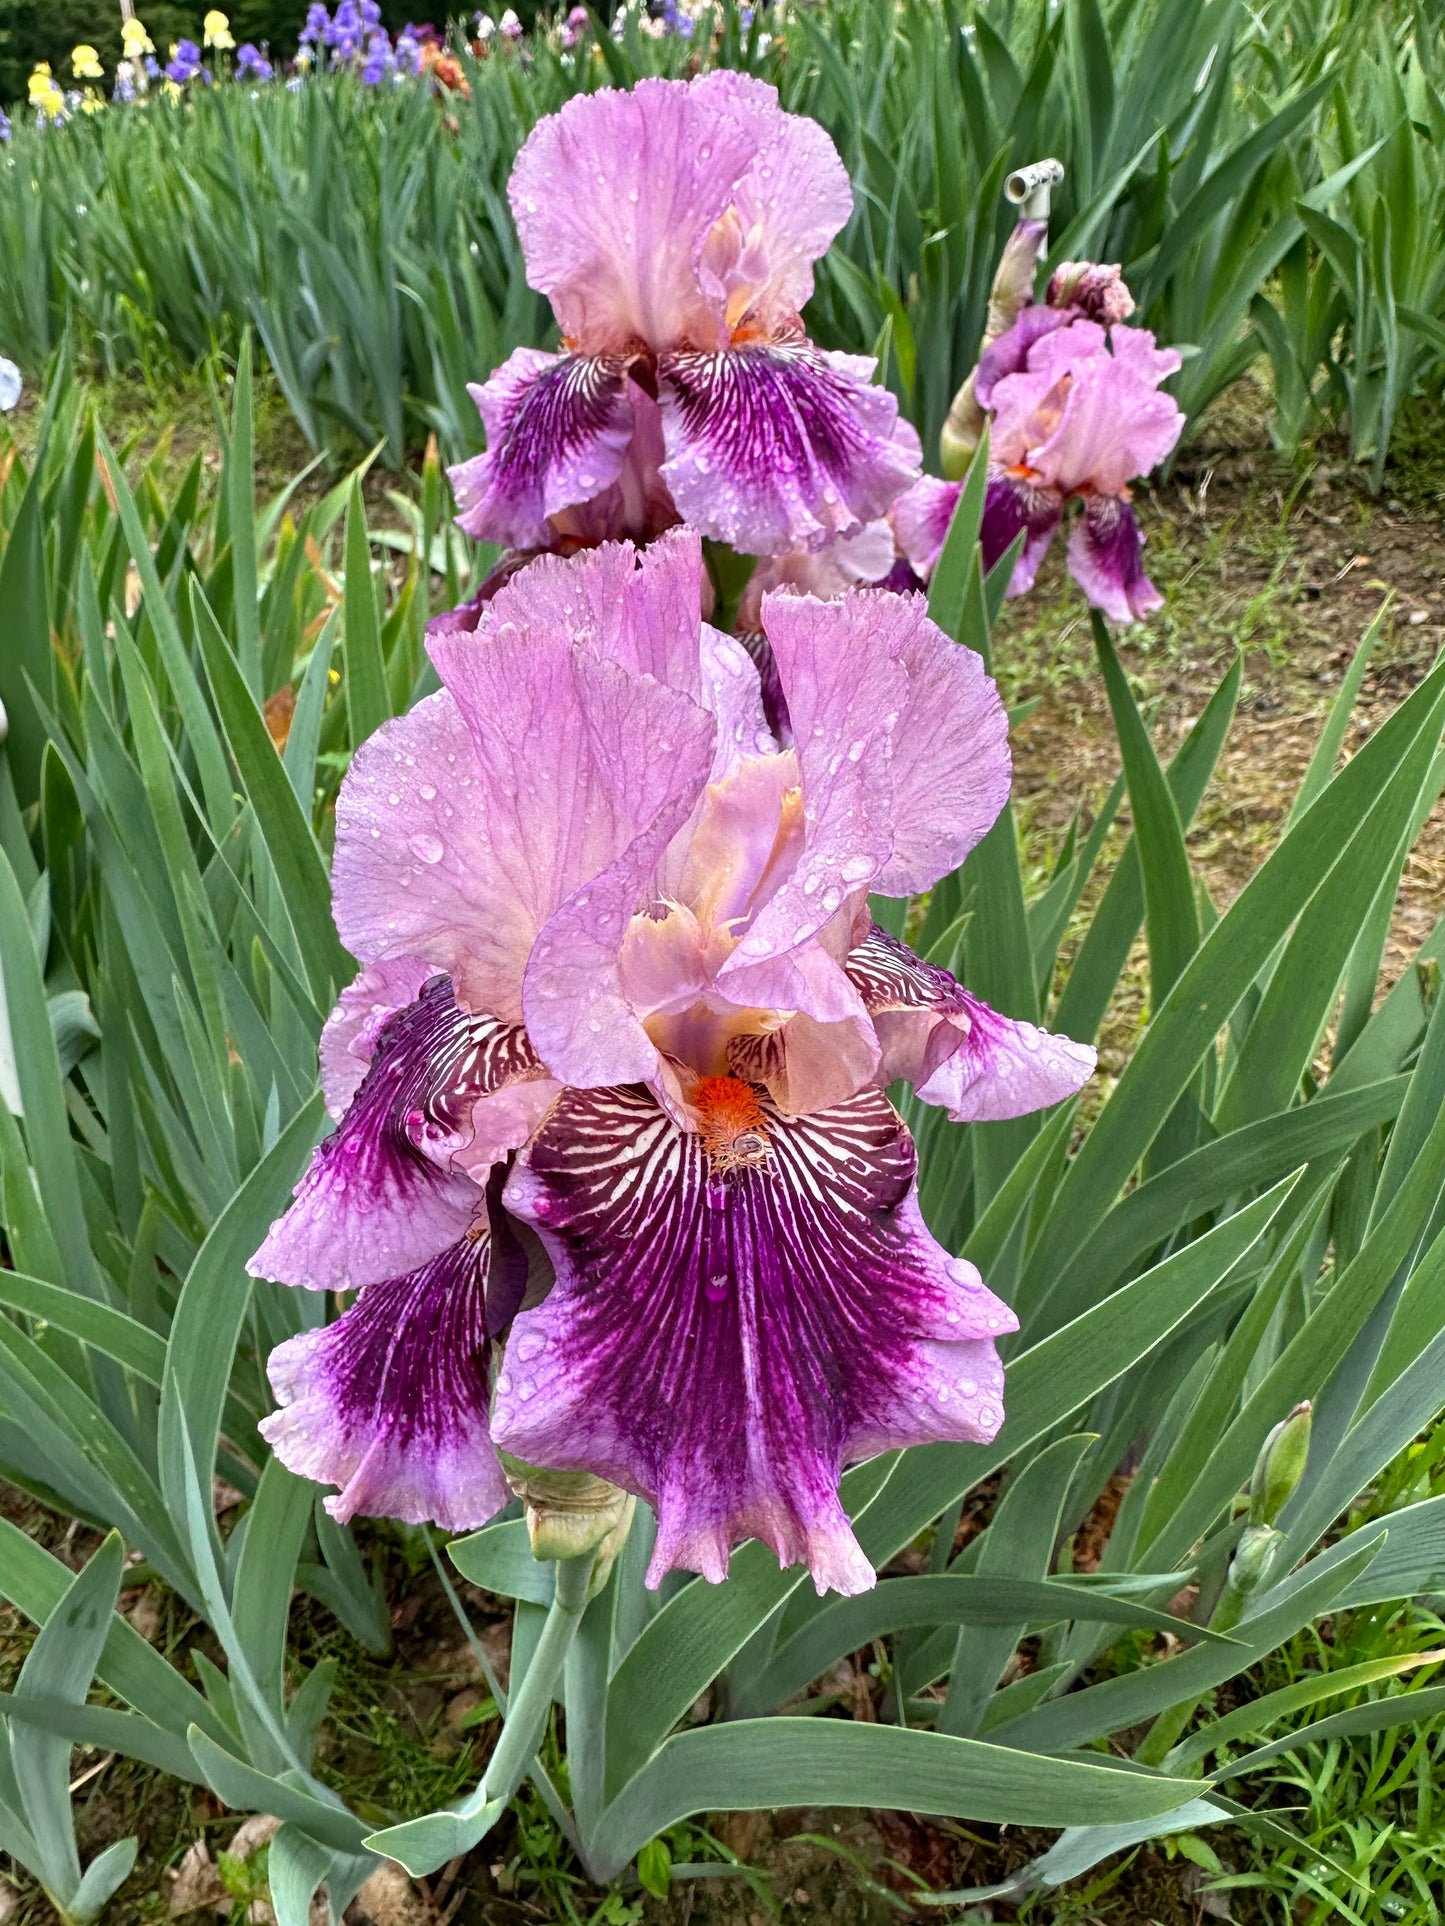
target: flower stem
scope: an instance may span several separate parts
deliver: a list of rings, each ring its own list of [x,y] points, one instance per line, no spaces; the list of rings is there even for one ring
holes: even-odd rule
[[[400,1862],[414,1876],[423,1876],[473,1848],[502,1815],[536,1756],[568,1651],[589,1599],[597,1552],[590,1551],[573,1558],[557,1561],[553,1601],[529,1667],[511,1693],[503,1729],[479,1786],[461,1805],[374,1833],[365,1842],[370,1848]]]

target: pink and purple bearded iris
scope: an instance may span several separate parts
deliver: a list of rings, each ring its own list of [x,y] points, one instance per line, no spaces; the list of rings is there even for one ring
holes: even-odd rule
[[[442,689],[361,747],[340,792],[333,882],[338,931],[364,966],[322,1034],[323,1081],[337,1123],[250,1267],[260,1277],[358,1295],[336,1322],[283,1343],[269,1365],[280,1408],[263,1430],[289,1467],[342,1489],[329,1508],[475,1527],[509,1496],[494,1446],[536,1467],[589,1471],[648,1499],[658,1515],[651,1583],[676,1566],[723,1578],[732,1547],[752,1534],[845,1593],[874,1582],[837,1497],[842,1466],[895,1445],[993,1437],[1004,1411],[996,1338],[1016,1325],[970,1264],[943,1251],[921,1221],[913,1141],[882,1089],[900,1077],[959,1120],[1012,1117],[1074,1093],[1092,1070],[1093,1051],[996,1014],[870,922],[867,891],[908,895],[953,869],[993,822],[1010,786],[1005,714],[980,661],[928,623],[921,598],[864,592],[837,603],[775,593],[760,611],[793,724],[789,748],[769,734],[749,655],[700,619],[700,538],[679,529],[639,554],[625,544],[535,562],[498,590],[472,633],[432,638]]]
[[[1070,501],[1083,504],[1067,545],[1069,569],[1091,603],[1114,621],[1127,623],[1151,613],[1164,599],[1143,571],[1143,540],[1133,511],[1129,482],[1148,473],[1174,449],[1186,417],[1159,385],[1182,364],[1177,350],[1157,348],[1152,332],[1123,324],[1134,305],[1115,268],[1070,263],[1055,272],[1044,304],[1026,306],[1009,329],[986,348],[972,380],[977,404],[990,413],[989,479],[980,538],[986,568],[994,566],[1021,532],[1025,539],[1008,588],[1010,597],[1027,593]],[[892,517],[900,548],[918,574],[926,580],[937,560],[963,484],[926,477],[896,503]]]
[[[680,520],[749,554],[818,545],[879,515],[919,473],[919,443],[886,389],[871,384],[872,360],[819,350],[807,338],[798,313],[813,291],[813,265],[852,213],[847,171],[826,133],[813,121],[781,112],[774,89],[737,73],[717,72],[690,82],[645,79],[634,89],[578,97],[536,127],[518,157],[508,189],[531,285],[549,296],[564,339],[560,354],[521,348],[474,393],[487,430],[488,452],[452,470],[463,530],[517,550],[564,549],[625,537],[646,541]]]

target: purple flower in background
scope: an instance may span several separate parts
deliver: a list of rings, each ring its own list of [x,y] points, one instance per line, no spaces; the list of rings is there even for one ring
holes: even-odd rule
[[[423,47],[413,24],[409,23],[397,37],[393,50],[395,65],[399,72],[413,75],[421,73],[424,62]]]
[[[900,432],[896,400],[871,380],[873,360],[817,349],[798,316],[813,289],[813,266],[852,212],[852,191],[836,148],[816,122],[780,111],[774,89],[737,73],[719,72],[688,82],[648,79],[631,91],[579,96],[535,128],[518,157],[508,189],[531,284],[548,295],[564,336],[561,354],[521,348],[474,393],[487,430],[488,452],[451,470],[465,531],[521,550],[653,535],[680,519],[742,550],[763,555],[817,546],[880,515],[918,472],[917,437]]]
[[[0,142],[8,142],[12,137],[12,123],[1,107],[0,109]]]
[[[204,78],[201,50],[193,41],[183,39],[172,47],[170,60],[165,69],[165,77],[178,86],[187,84],[199,75]]]
[[[365,62],[362,67],[360,77],[364,85],[373,86],[379,84],[387,75],[396,69],[389,40],[384,31],[372,34],[367,46]]]
[[[270,81],[274,76],[274,68],[263,52],[251,43],[247,42],[238,47],[236,59],[236,79],[249,79],[261,82]]]
[[[308,9],[304,25],[298,37],[300,45],[315,47],[328,44],[331,30],[331,19],[328,9],[318,0],[313,0]]]
[[[1173,450],[1185,417],[1159,384],[1182,365],[1178,351],[1158,349],[1150,331],[1064,315],[1041,329],[1034,318],[1056,311],[1027,308],[1016,326],[985,353],[975,381],[978,400],[992,415],[989,480],[981,536],[985,565],[992,567],[1021,531],[1026,538],[1007,592],[1013,597],[1028,591],[1070,499],[1084,505],[1068,541],[1069,568],[1091,603],[1117,623],[1140,619],[1161,605],[1163,599],[1142,568],[1142,539],[1131,504],[1130,480],[1148,473]],[[926,576],[937,558],[962,485],[926,479],[897,504],[893,516],[901,546],[913,566]]]
[[[361,54],[366,43],[367,31],[360,10],[353,0],[340,0],[333,17],[326,39],[338,63],[351,62]]]
[[[507,8],[500,17],[498,24],[499,30],[505,39],[516,43],[523,38],[524,30],[518,17],[513,9]]]
[[[285,1342],[268,1367],[281,1409],[262,1428],[289,1467],[341,1487],[332,1513],[378,1512],[460,1529],[483,1523],[509,1495],[492,1444],[534,1465],[591,1471],[647,1498],[659,1516],[651,1583],[676,1566],[723,1578],[732,1547],[751,1534],[844,1593],[874,1582],[837,1496],[844,1464],[898,1445],[993,1437],[1003,1417],[997,1337],[1016,1323],[970,1265],[939,1247],[919,1215],[914,1143],[882,1092],[897,1077],[960,1120],[1011,1117],[1071,1095],[1092,1070],[1093,1051],[998,1015],[870,922],[867,892],[914,893],[953,869],[986,832],[1009,792],[1006,716],[980,661],[928,623],[922,598],[862,592],[836,603],[777,593],[760,610],[796,737],[784,747],[769,732],[749,656],[700,619],[701,538],[679,529],[639,554],[626,544],[532,562],[497,591],[470,632],[434,631],[429,648],[443,687],[359,749],[338,799],[333,891],[339,935],[363,966],[322,1033],[322,1080],[337,1123],[250,1267],[258,1276],[359,1295],[338,1321]]]

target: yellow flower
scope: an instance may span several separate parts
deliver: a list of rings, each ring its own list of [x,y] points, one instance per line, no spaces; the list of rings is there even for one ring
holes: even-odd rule
[[[91,80],[103,78],[103,71],[96,50],[93,46],[82,43],[74,48],[71,57],[72,68],[77,79]]]
[[[142,22],[138,18],[132,17],[123,21],[121,31],[126,54],[133,59],[155,51],[154,44]]]
[[[88,89],[81,102],[82,109],[88,116],[104,112],[106,107],[106,99],[93,89]]]
[[[49,63],[39,63],[29,78],[28,86],[29,96],[32,104],[38,104],[41,99],[54,90],[54,84]]]
[[[181,99],[183,91],[179,84],[167,78],[162,83],[162,92],[165,98],[173,102]]]
[[[203,25],[204,45],[221,51],[233,49],[236,44],[230,32],[228,16],[218,10],[212,9],[205,15]]]

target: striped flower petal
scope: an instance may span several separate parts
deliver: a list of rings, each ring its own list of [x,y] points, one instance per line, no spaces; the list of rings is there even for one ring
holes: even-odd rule
[[[1002,1371],[993,1340],[1016,1322],[965,1261],[949,1257],[925,1230],[915,1199],[915,1147],[900,1119],[877,1089],[809,1117],[785,1118],[763,1092],[735,1077],[712,1077],[693,1088],[702,1131],[685,1133],[644,1090],[566,1092],[506,1184],[507,1209],[534,1225],[557,1271],[552,1293],[516,1318],[496,1386],[492,1434],[503,1449],[540,1466],[588,1470],[641,1494],[656,1507],[659,1531],[648,1583],[679,1566],[722,1580],[732,1548],[749,1535],[764,1539],[784,1563],[806,1561],[819,1590],[861,1591],[875,1580],[837,1497],[844,1464],[896,1445],[993,1437],[1002,1419]]]
[[[337,1322],[286,1341],[272,1353],[267,1369],[280,1407],[259,1428],[282,1462],[299,1475],[341,1487],[325,1506],[343,1524],[359,1512],[461,1530],[484,1524],[511,1496],[488,1433],[489,1347],[485,1300],[489,1239],[464,1235],[411,1274],[370,1284]]]
[[[463,1235],[480,1200],[475,1181],[451,1167],[454,1157],[473,1143],[478,1105],[515,1082],[540,1077],[540,1067],[522,1029],[460,1011],[446,978],[437,978],[381,1031],[371,1066],[335,1132],[318,1147],[286,1213],[276,1221],[248,1267],[252,1275],[311,1289],[345,1290],[396,1278],[425,1264]],[[537,1119],[524,1115],[511,1147],[523,1141]]]
[[[882,1081],[910,1081],[921,1100],[941,1106],[956,1123],[1006,1119],[1050,1106],[1078,1091],[1096,1067],[1094,1048],[999,1014],[969,993],[947,970],[924,961],[897,938],[875,925],[864,943],[852,952],[844,965],[874,1023],[883,1051]]]

